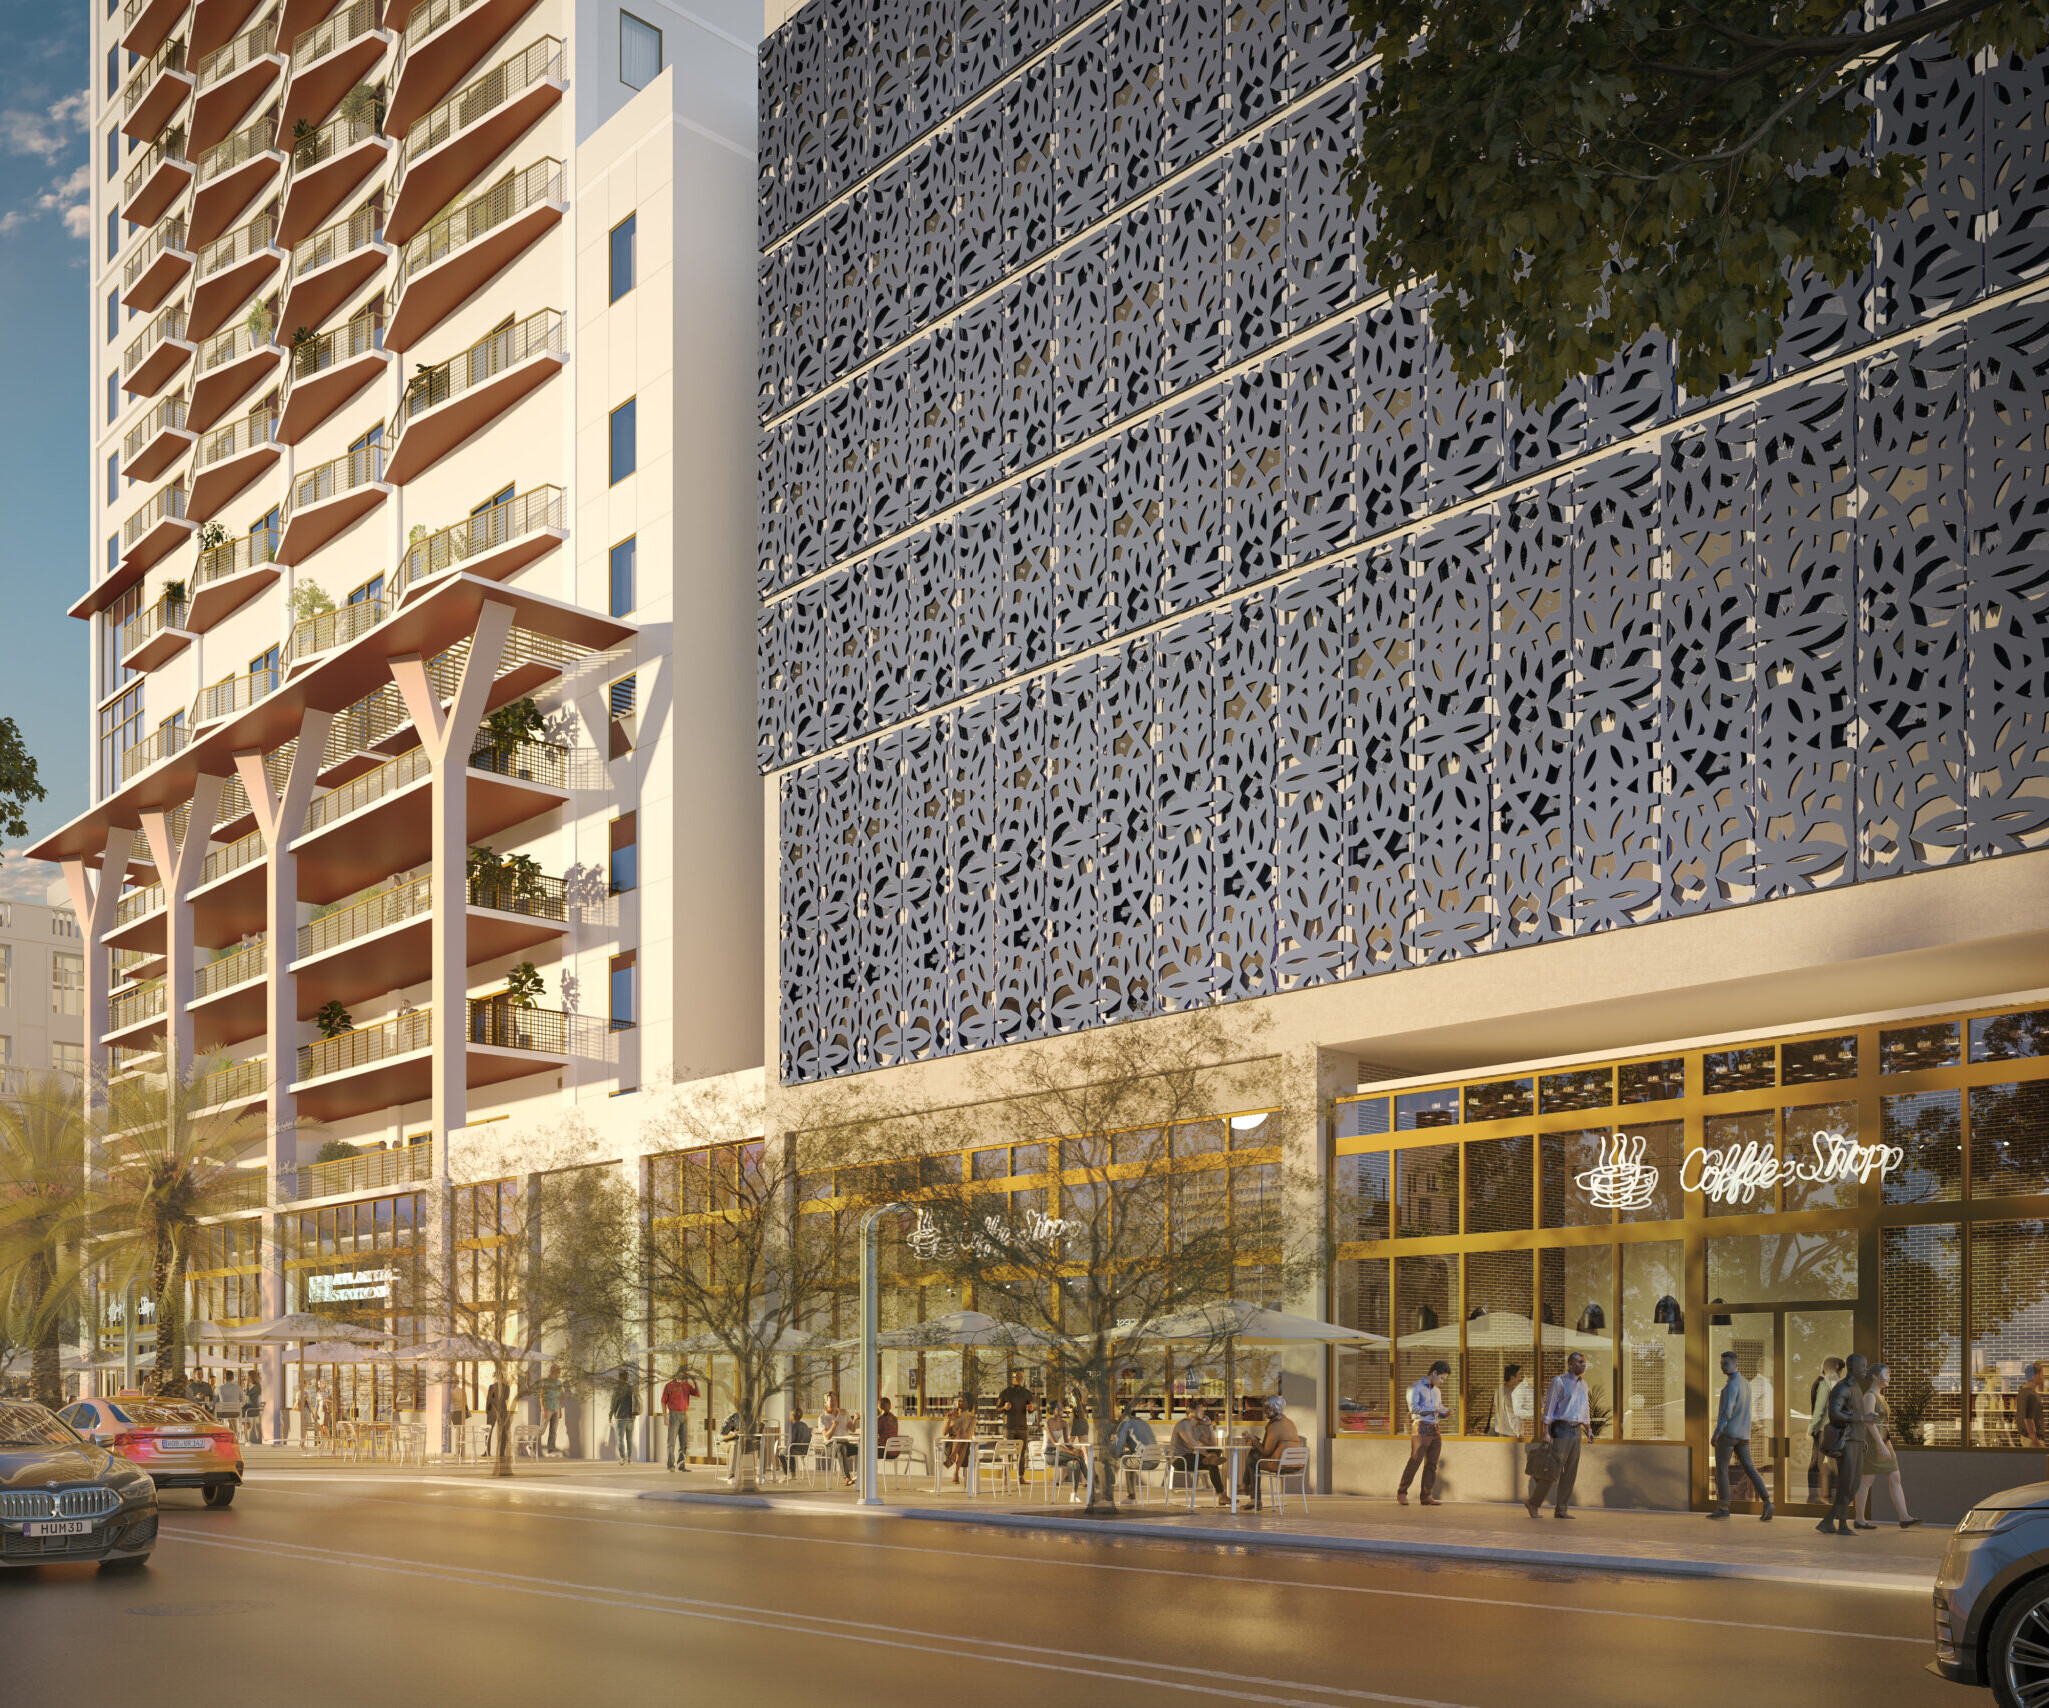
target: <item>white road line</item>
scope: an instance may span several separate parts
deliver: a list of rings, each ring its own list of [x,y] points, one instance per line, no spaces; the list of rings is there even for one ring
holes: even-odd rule
[[[1206,1583],[1273,1587],[1553,1613],[1568,1612],[1602,1617],[1843,1639],[1926,1645],[1931,1638],[1606,1607],[1474,1596],[1295,1579],[1218,1574],[1163,1567],[985,1551],[927,1548],[840,1537],[824,1537],[686,1523],[667,1523],[523,1509],[521,1517],[787,1543],[808,1547],[829,1546],[906,1553],[922,1557],[989,1561],[1198,1580]],[[393,1504],[447,1511],[447,1503],[319,1493],[271,1488],[275,1478],[264,1479],[265,1491],[316,1499],[354,1499],[366,1504]],[[1394,1557],[1346,1556],[1367,1564],[1399,1567],[1406,1562]],[[1429,1564],[1439,1569],[1456,1569],[1467,1562],[1430,1559]],[[1092,1540],[1063,1531],[1050,1539],[1064,1542]],[[517,1488],[500,1491],[462,1484],[469,1491],[520,1493]],[[507,1510],[497,1504],[472,1510]],[[1107,1536],[1103,1542],[1135,1540]],[[1754,1580],[1716,1580],[1737,1583]]]
[[[303,1544],[258,1543],[199,1534],[193,1527],[171,1524],[162,1531],[192,1544],[292,1561],[598,1605],[612,1609],[658,1613],[813,1637],[1084,1676],[1290,1708],[1326,1708],[1331,1697],[1403,1708],[1464,1708],[1445,1701],[1218,1671],[1141,1659],[994,1640],[644,1591],[601,1589],[569,1581],[319,1548]],[[1246,1685],[1310,1691],[1323,1700],[1247,1692]],[[1153,1672],[1181,1673],[1185,1678],[1148,1676]],[[1146,1671],[1111,1672],[1104,1667],[1138,1668]],[[1211,1679],[1228,1688],[1196,1683],[1193,1679]]]

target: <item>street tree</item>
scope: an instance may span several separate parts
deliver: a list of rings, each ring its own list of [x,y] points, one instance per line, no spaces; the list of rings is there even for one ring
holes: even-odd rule
[[[1830,0],[1348,0],[1352,28],[1380,57],[1361,94],[1357,150],[1346,165],[1354,212],[1364,217],[1363,273],[1383,290],[1434,280],[1431,325],[1462,381],[1479,383],[1499,368],[1525,402],[1539,406],[1656,330],[1672,344],[1680,382],[1702,396],[1775,349],[1796,276],[1807,267],[1840,286],[1872,260],[1872,224],[1909,202],[1924,177],[1921,157],[1877,142],[1873,84],[1901,55],[1932,50],[1943,36],[1956,56],[2033,54],[2049,44],[2049,12],[2036,0],[1948,0],[1880,9]]]
[[[63,1403],[59,1350],[67,1329],[75,1331],[80,1313],[79,1272],[87,1221],[85,1162],[88,1130],[76,1082],[66,1076],[35,1073],[0,1101],[0,1291],[31,1354],[31,1380],[37,1399],[53,1408]]]
[[[0,716],[0,837],[21,838],[27,834],[26,809],[30,802],[40,802],[46,798],[46,790],[39,778],[37,761],[26,749],[14,718]]]

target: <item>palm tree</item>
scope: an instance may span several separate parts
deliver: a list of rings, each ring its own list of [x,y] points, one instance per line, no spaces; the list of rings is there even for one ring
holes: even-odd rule
[[[146,1076],[110,1085],[101,1121],[102,1143],[90,1187],[94,1264],[104,1284],[122,1292],[131,1284],[147,1287],[156,1301],[156,1349],[153,1369],[144,1386],[151,1393],[182,1394],[184,1378],[184,1295],[195,1232],[204,1222],[252,1205],[252,1185],[261,1191],[262,1176],[241,1167],[242,1158],[264,1134],[260,1118],[201,1108],[202,1087],[210,1062],[171,1076]]]
[[[79,1298],[79,1263],[86,1227],[85,1157],[89,1130],[77,1084],[66,1075],[31,1075],[17,1092],[0,1099],[0,1293],[20,1304],[31,1350],[31,1373],[37,1399],[54,1408],[64,1403],[58,1352],[65,1328],[77,1322]]]

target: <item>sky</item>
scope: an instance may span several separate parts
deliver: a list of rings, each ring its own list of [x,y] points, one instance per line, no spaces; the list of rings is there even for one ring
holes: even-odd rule
[[[88,408],[90,105],[87,93],[87,0],[0,0],[0,390],[7,402],[0,418],[0,609],[0,715],[15,719],[49,795],[27,811],[31,840],[64,824],[86,806],[88,626],[64,613],[84,589],[91,560],[87,484],[91,427]],[[0,899],[41,900],[57,869],[21,861],[11,847],[0,855]]]

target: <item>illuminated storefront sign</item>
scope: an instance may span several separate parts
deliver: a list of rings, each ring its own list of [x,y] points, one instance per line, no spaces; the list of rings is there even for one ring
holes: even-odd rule
[[[1015,1245],[1020,1235],[1027,1241],[1043,1243],[1057,1241],[1071,1230],[1067,1219],[1050,1217],[1033,1209],[1017,1227],[1007,1226],[1002,1218],[992,1215],[983,1217],[983,1226],[990,1237]],[[906,1243],[914,1255],[925,1261],[952,1254],[955,1244],[933,1223],[925,1210],[919,1209],[913,1230],[906,1236]],[[978,1255],[988,1257],[996,1255],[996,1248],[978,1237],[974,1242]]]
[[[391,1299],[397,1271],[389,1268],[311,1275],[307,1281],[309,1303],[323,1303]]]
[[[1903,1148],[1881,1144],[1865,1145],[1838,1131],[1819,1131],[1811,1136],[1811,1157],[1793,1153],[1781,1157],[1770,1143],[1751,1140],[1739,1146],[1689,1152],[1679,1172],[1682,1190],[1703,1192],[1713,1203],[1744,1205],[1782,1185],[1815,1185],[1882,1180],[1905,1160]],[[1616,1133],[1602,1140],[1600,1163],[1574,1177],[1589,1202],[1602,1209],[1642,1210],[1651,1204],[1661,1172],[1645,1158],[1648,1143],[1643,1137]]]

